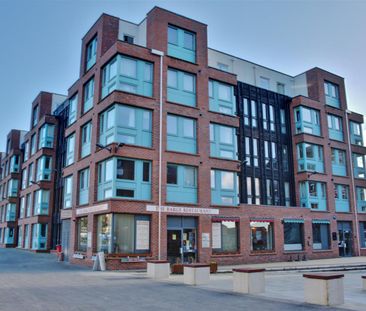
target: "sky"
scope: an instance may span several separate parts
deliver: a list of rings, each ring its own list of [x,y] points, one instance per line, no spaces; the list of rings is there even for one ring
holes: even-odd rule
[[[0,0],[0,151],[5,149],[6,135],[12,128],[29,130],[31,103],[40,91],[47,91],[67,95],[67,89],[78,79],[80,60],[81,39],[97,19],[104,12],[137,23],[143,19],[148,11],[156,5],[208,24],[208,46],[291,75],[296,75],[316,66],[337,74],[345,78],[349,109],[366,115],[366,104],[364,100],[366,92],[366,42],[365,38],[366,20],[366,0],[290,0],[286,1],[274,0],[239,1],[223,0],[172,0],[168,1],[138,0],[133,1],[121,0],[117,1],[103,0],[96,1],[82,0]]]

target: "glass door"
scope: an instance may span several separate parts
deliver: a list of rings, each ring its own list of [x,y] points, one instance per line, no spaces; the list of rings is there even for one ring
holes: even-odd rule
[[[352,250],[353,240],[352,236],[351,223],[349,222],[338,222],[338,239],[339,255],[342,257],[347,257],[352,256]]]
[[[182,247],[183,253],[183,262],[186,263],[192,263],[196,261],[196,229],[183,229]]]
[[[178,230],[168,230],[167,247],[167,251],[168,261],[172,264],[177,263],[181,263],[182,261],[182,250],[181,246],[182,242],[182,230],[180,229]]]

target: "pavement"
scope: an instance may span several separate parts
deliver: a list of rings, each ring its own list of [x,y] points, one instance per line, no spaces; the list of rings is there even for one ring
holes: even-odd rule
[[[232,285],[231,274],[221,274],[211,275],[210,284],[199,286],[184,286],[182,276],[172,276],[166,281],[154,281],[147,278],[145,272],[117,272],[113,271],[99,272],[94,272],[89,269],[65,263],[56,262],[55,256],[48,254],[36,254],[24,251],[12,249],[0,249],[0,311],[15,311],[19,310],[32,311],[119,310],[127,311],[134,310],[179,310],[208,310],[212,311],[251,310],[259,310],[263,311],[274,310],[288,311],[323,310],[366,310],[366,293],[361,291],[361,283],[359,276],[362,272],[347,272],[345,277],[346,297],[346,304],[339,308],[321,307],[303,303],[302,275],[297,272],[270,272],[266,274],[266,293],[259,295],[248,295],[236,294],[231,291]]]

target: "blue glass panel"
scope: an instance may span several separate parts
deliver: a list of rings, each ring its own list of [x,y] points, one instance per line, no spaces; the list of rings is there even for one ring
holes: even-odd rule
[[[233,86],[213,80],[209,80],[209,109],[212,111],[230,115],[236,115],[236,102],[234,94],[234,90]]]

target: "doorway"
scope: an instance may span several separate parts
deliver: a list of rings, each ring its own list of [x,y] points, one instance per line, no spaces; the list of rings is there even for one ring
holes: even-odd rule
[[[196,245],[197,235],[197,222],[196,218],[192,217],[168,217],[167,245],[167,255],[169,263],[191,263],[197,261],[197,249]]]
[[[339,255],[342,257],[348,257],[352,256],[353,251],[353,247],[352,224],[351,222],[344,221],[340,221],[337,223],[338,233],[338,241]]]
[[[70,219],[64,219],[66,220],[62,220],[61,233],[61,243],[62,251],[64,254],[64,259],[65,261],[69,261],[69,245],[70,235],[71,223]]]

